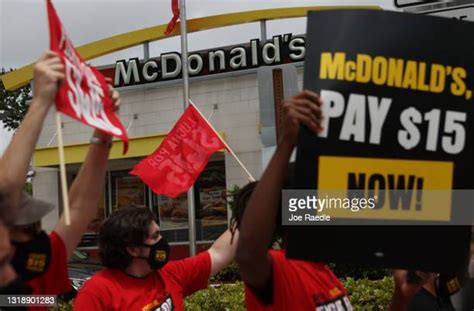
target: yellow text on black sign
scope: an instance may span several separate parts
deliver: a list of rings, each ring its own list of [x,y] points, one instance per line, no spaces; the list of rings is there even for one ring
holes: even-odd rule
[[[414,90],[435,93],[441,93],[447,90],[454,96],[463,96],[467,99],[472,98],[472,91],[466,86],[467,71],[464,67],[446,65],[406,59],[381,56],[373,56],[366,54],[357,53],[354,59],[348,59],[346,52],[322,52],[320,59],[320,66],[319,79],[340,80],[350,82],[367,83],[371,83],[375,85]]]

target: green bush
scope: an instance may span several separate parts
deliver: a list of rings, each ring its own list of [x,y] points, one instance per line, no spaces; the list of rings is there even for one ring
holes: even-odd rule
[[[218,311],[240,311],[245,310],[244,291],[242,282],[237,282],[233,284],[219,284],[210,286],[209,288],[195,293],[185,299],[185,309],[193,311],[205,311],[209,310]],[[358,279],[350,278],[344,279],[343,282],[348,292],[354,310],[386,310],[391,298],[393,287],[393,282],[391,277],[385,277],[380,280]],[[72,310],[72,303],[65,303],[49,310],[60,311],[67,311]]]
[[[227,202],[231,211],[231,215],[235,215],[236,211],[236,199],[241,189],[239,186],[235,185],[233,185],[233,187],[229,189],[227,189]]]
[[[65,302],[63,302],[59,301],[56,307],[51,307],[47,310],[52,311],[69,311],[73,310],[73,301]]]
[[[185,309],[193,311],[205,311],[209,310],[218,311],[238,311],[245,310],[244,291],[242,282],[237,282],[234,284],[224,284],[212,286],[205,290],[200,291],[185,299]]]
[[[349,264],[336,264],[332,263],[327,266],[341,279],[350,278],[357,279],[355,280],[361,279],[378,280],[391,275],[390,269],[378,268],[372,268],[364,266],[355,265]],[[227,266],[223,269],[216,275],[212,281],[226,283],[232,283],[237,281],[241,281],[239,268],[235,262]]]
[[[391,277],[384,277],[383,279],[379,280],[360,279],[356,280],[352,278],[343,279],[343,282],[347,290],[352,305],[355,310],[386,310],[392,295],[394,285]]]
[[[391,298],[393,287],[393,282],[391,277],[385,277],[380,280],[358,279],[350,278],[344,279],[343,282],[348,292],[354,310],[386,310]],[[187,298],[185,302],[186,310],[198,311],[211,310],[221,311],[228,310],[245,310],[243,285],[240,281],[235,284],[223,284],[217,287],[208,289],[198,292]]]

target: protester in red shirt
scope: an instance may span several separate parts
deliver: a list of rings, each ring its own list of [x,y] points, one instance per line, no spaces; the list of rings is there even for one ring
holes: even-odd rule
[[[169,245],[160,233],[160,229],[151,211],[143,207],[126,207],[115,211],[103,224],[99,233],[99,253],[105,269],[97,273],[82,286],[75,300],[74,310],[78,311],[101,310],[184,310],[184,297],[207,287],[209,278],[215,275],[225,266],[231,262],[235,254],[236,242],[231,243],[231,234],[228,229],[214,242],[210,249],[195,256],[181,260],[167,262],[169,257]]]
[[[32,198],[22,193],[30,161],[44,120],[55,99],[58,89],[64,78],[64,66],[56,53],[47,50],[34,66],[34,88],[33,97],[27,113],[0,161],[0,192],[3,196],[0,217],[7,223],[12,226],[9,231],[14,250],[14,254],[11,263],[17,274],[31,287],[31,294],[56,295],[70,290],[67,268],[67,260],[79,243],[91,220],[95,218],[105,182],[105,175],[111,137],[100,131],[93,132],[95,137],[83,164],[69,191],[71,225],[67,226],[63,216],[49,236],[40,228],[40,219],[54,208],[49,204]],[[115,109],[119,107],[119,94],[111,88],[110,93]]]
[[[246,287],[246,303],[249,310],[352,310],[346,291],[340,281],[324,264],[304,261],[286,259],[284,250],[269,250],[275,232],[279,231],[283,237],[283,244],[285,244],[284,232],[279,217],[281,192],[286,178],[291,154],[295,146],[300,125],[304,125],[317,134],[321,129],[321,101],[318,95],[309,91],[304,91],[284,102],[283,109],[283,125],[275,153],[258,183],[249,185],[243,188],[237,200],[237,217],[236,222],[240,231],[236,260],[240,268],[241,275]],[[395,292],[389,310],[403,310],[410,299],[422,287],[423,283],[409,284],[406,280],[406,271],[397,271],[395,275]],[[427,278],[427,273],[418,273],[424,282]]]
[[[249,283],[245,282],[245,295],[247,310],[326,310],[351,310],[351,306],[344,286],[328,267],[322,263],[317,263],[300,260],[287,260],[284,249],[269,249],[267,254],[272,264],[271,278],[263,288],[255,287]],[[231,222],[240,228],[249,199],[257,186],[258,182],[252,182],[243,187],[235,199],[236,205],[236,211]],[[268,245],[272,244],[275,240],[280,239],[285,235],[282,226],[276,226],[276,231]]]

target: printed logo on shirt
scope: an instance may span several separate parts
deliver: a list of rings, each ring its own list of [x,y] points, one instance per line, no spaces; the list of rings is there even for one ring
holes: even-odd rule
[[[339,288],[335,287],[334,288],[329,291],[329,292],[332,298],[333,297],[337,297],[341,295],[342,293],[342,292]]]
[[[156,299],[151,303],[142,308],[142,311],[170,311],[174,310],[174,308],[171,297],[168,294],[164,299],[160,301]]]
[[[155,256],[156,261],[161,262],[162,262],[166,260],[166,251],[161,250],[157,250],[159,251],[156,251]]]
[[[351,311],[353,310],[347,295],[336,300],[322,304],[316,306],[316,311]]]
[[[457,292],[461,287],[460,283],[457,277],[454,278],[449,280],[446,285],[448,290],[450,294],[453,293]]]
[[[42,272],[45,270],[46,262],[46,254],[30,253],[27,260],[26,269],[31,271],[38,272]]]

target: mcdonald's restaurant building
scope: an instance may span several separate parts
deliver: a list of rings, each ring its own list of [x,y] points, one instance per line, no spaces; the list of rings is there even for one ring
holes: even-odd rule
[[[122,155],[122,141],[114,141],[109,160],[105,186],[96,219],[91,224],[80,246],[84,250],[93,252],[97,247],[94,239],[100,223],[114,211],[130,204],[144,205],[151,209],[158,219],[163,235],[172,244],[172,257],[180,258],[189,255],[188,210],[188,200],[195,200],[196,238],[199,250],[207,248],[228,226],[231,215],[228,205],[227,191],[237,186],[241,187],[248,182],[248,176],[229,153],[223,151],[215,153],[194,186],[194,198],[188,198],[186,192],[174,199],[153,193],[138,177],[129,175],[129,171],[138,163],[157,148],[183,112],[183,89],[181,75],[182,69],[179,51],[171,51],[154,58],[140,57],[118,60],[113,64],[99,68],[104,75],[112,78],[121,95],[120,119],[128,130],[129,140],[129,152]],[[274,148],[280,120],[281,98],[295,94],[302,86],[303,63],[305,55],[305,36],[287,33],[268,38],[262,37],[235,45],[189,52],[190,98],[230,146],[254,177],[258,179]],[[54,203],[58,208],[43,221],[43,227],[50,230],[54,227],[62,210],[55,120],[53,110],[46,119],[32,163],[36,172],[33,182],[33,196]],[[79,170],[88,149],[91,129],[63,115],[62,121],[68,185],[72,183]]]

